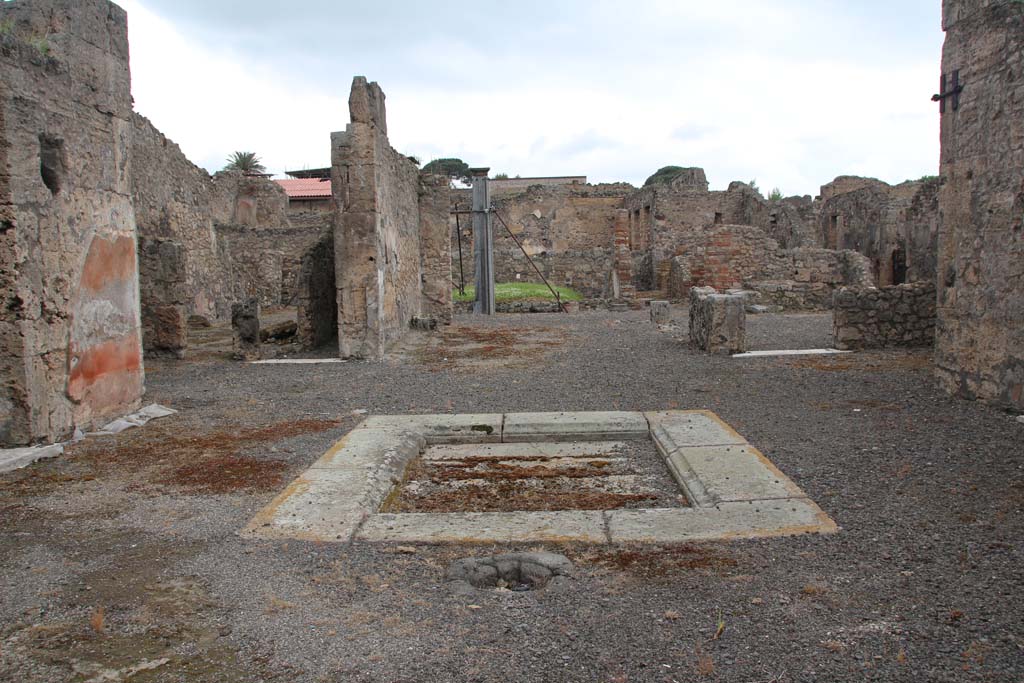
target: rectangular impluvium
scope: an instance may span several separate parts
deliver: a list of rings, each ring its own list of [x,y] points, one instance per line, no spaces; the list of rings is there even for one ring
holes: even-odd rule
[[[836,524],[774,465],[713,413],[700,411],[625,412],[603,412],[372,416],[342,439],[252,519],[242,533],[246,536],[344,542],[354,541],[453,542],[575,541],[592,543],[672,542],[836,532]]]

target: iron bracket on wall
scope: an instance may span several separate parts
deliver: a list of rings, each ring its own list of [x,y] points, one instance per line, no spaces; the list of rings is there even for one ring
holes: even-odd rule
[[[940,79],[940,93],[933,95],[931,99],[940,103],[940,113],[945,113],[946,109],[945,99],[951,98],[953,111],[959,110],[960,96],[965,86],[960,82],[959,70],[954,70],[951,75],[951,87],[947,92],[947,74],[943,73]]]

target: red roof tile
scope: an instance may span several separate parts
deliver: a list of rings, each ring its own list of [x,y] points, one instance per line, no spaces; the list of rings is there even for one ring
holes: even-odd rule
[[[330,180],[324,180],[317,178],[302,178],[300,179],[292,179],[276,180],[277,183],[281,185],[290,199],[311,199],[330,198],[332,195],[331,184]]]

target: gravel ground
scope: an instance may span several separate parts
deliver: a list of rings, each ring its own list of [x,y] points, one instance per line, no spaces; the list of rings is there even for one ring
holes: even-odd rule
[[[481,327],[546,329],[547,346],[533,354],[511,334],[507,357],[531,359],[511,366],[491,347],[485,361],[364,363],[294,366],[256,366],[231,363],[210,352],[195,362],[153,361],[148,364],[148,399],[178,408],[182,413],[120,436],[90,439],[60,458],[0,478],[0,681],[388,681],[1019,681],[1024,679],[1024,629],[1021,548],[1024,495],[1024,424],[986,406],[950,398],[935,388],[925,352],[865,352],[838,357],[733,359],[697,355],[648,323],[646,312],[497,317]],[[455,557],[542,548],[315,544],[242,540],[235,533],[265,503],[360,419],[355,409],[373,413],[637,409],[712,409],[765,454],[843,527],[838,535],[662,547],[547,546],[576,562],[576,574],[566,589],[455,595],[443,583],[445,568]],[[828,343],[829,316],[759,315],[747,319],[755,349],[822,346]]]

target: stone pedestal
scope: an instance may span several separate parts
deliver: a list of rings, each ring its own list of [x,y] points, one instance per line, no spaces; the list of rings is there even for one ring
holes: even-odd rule
[[[656,325],[665,325],[669,323],[671,316],[670,305],[668,301],[656,301],[652,300],[650,303],[650,318],[652,323]]]
[[[690,289],[689,337],[691,345],[696,349],[714,354],[729,355],[746,351],[745,328],[745,313],[744,296],[720,294],[712,287],[698,287]]]

